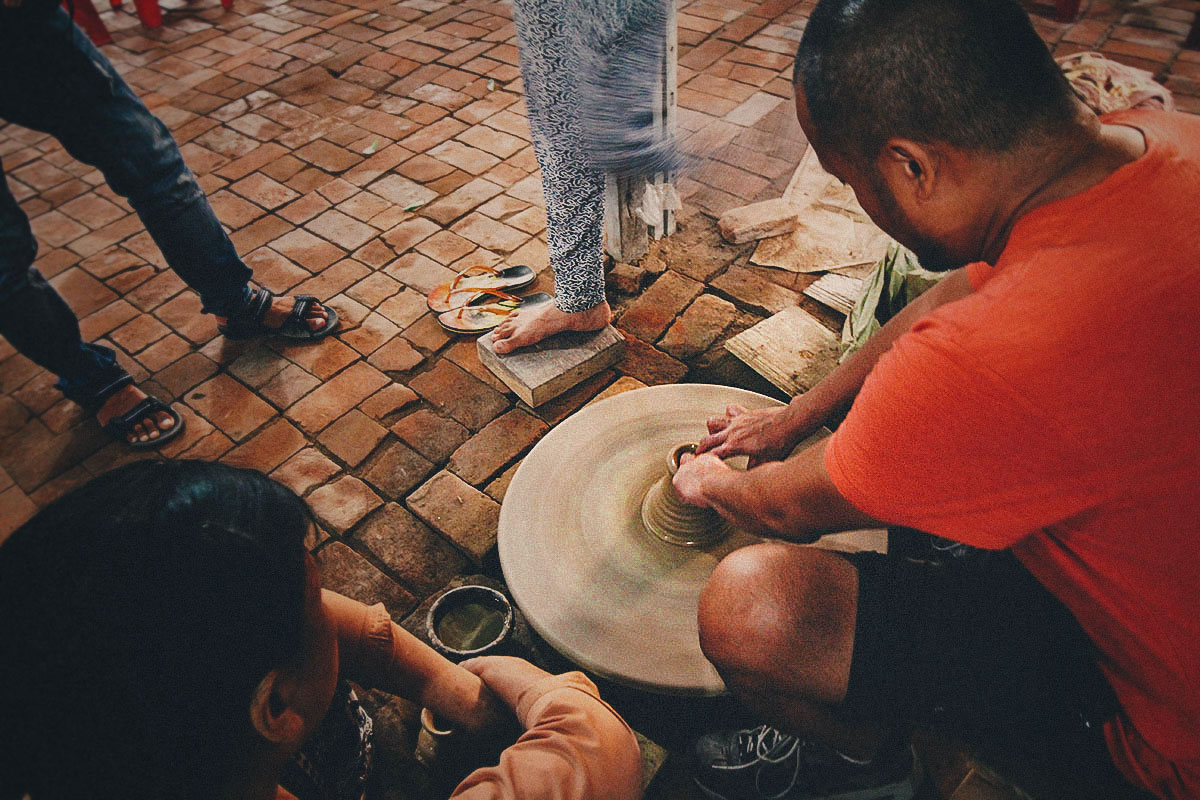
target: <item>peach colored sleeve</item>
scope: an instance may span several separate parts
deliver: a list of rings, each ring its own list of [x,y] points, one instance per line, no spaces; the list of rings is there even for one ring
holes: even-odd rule
[[[370,606],[324,589],[323,600],[337,632],[339,649],[339,666],[341,676],[367,688],[377,687],[386,680],[394,658],[392,620],[382,603]]]
[[[641,768],[640,751],[633,731],[610,706],[600,699],[596,688],[582,673],[574,672],[539,680],[523,692],[515,711],[526,732],[510,747],[504,751],[498,765],[475,770],[453,793],[453,800],[634,800],[641,794]]]

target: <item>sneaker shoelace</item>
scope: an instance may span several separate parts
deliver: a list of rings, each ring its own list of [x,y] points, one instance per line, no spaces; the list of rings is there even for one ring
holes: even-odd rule
[[[793,788],[799,776],[800,759],[796,755],[801,743],[798,737],[785,734],[767,724],[756,728],[739,731],[737,741],[738,753],[741,763],[757,762],[775,766],[793,758],[790,777],[783,786],[772,786],[769,792],[762,784],[765,771],[760,768],[755,775],[755,789],[761,800],[777,800],[786,796]]]

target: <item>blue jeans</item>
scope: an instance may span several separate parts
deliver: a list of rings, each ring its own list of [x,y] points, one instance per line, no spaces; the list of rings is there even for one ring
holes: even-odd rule
[[[241,261],[166,127],[150,113],[105,58],[59,8],[52,13],[8,12],[0,7],[0,119],[53,135],[76,160],[99,169],[113,191],[127,198],[172,269],[200,295],[205,312],[225,317],[242,307],[248,297],[251,270]],[[9,190],[0,167],[0,332],[18,351],[60,377],[58,385],[68,398],[92,408],[129,379],[109,348],[83,343],[73,311],[32,265],[38,249],[28,221]]]

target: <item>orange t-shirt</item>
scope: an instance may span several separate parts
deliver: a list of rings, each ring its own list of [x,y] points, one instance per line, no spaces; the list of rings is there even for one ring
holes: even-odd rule
[[[1135,127],[1145,136],[1148,152],[1084,193],[1037,208],[1019,220],[994,268],[980,263],[967,268],[975,292],[924,317],[880,359],[827,449],[826,466],[836,486],[851,503],[877,518],[981,547],[1008,548],[1075,616],[1101,651],[1101,668],[1116,692],[1123,710],[1105,731],[1115,763],[1131,781],[1166,799],[1200,796],[1200,320],[1200,118],[1173,113],[1137,111],[1106,116],[1104,122]]]

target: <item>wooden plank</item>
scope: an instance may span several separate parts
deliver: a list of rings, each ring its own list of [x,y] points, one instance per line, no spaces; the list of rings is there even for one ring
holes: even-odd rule
[[[835,368],[841,351],[840,338],[802,308],[793,305],[726,341],[725,348],[777,387],[791,396],[807,391]]]
[[[573,332],[557,334],[535,345],[505,355],[497,354],[492,347],[491,335],[482,336],[477,341],[477,352],[482,363],[528,405],[535,408],[617,362],[624,353],[624,339],[611,325],[598,332],[577,333]]]
[[[832,272],[823,276],[804,290],[803,294],[846,315],[850,313],[862,292],[863,279]]]

